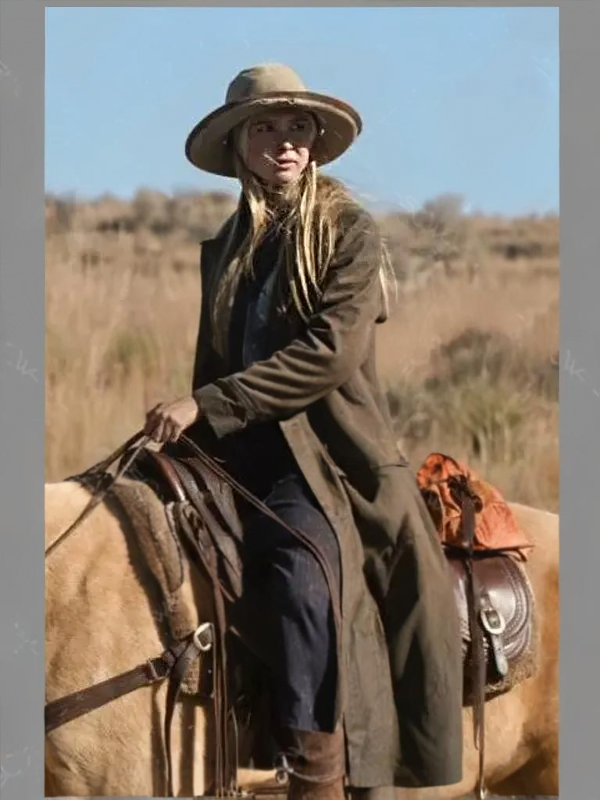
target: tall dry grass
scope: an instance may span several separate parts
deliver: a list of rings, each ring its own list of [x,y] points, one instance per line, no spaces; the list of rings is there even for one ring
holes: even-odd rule
[[[382,330],[379,339],[379,372],[387,393],[399,441],[416,467],[434,449],[454,456],[497,485],[507,497],[551,510],[558,509],[559,475],[558,431],[558,281],[546,278],[492,288],[484,284],[474,287],[459,280],[450,285],[430,287],[413,296]]]
[[[120,255],[114,261],[95,268],[82,268],[78,258],[79,242],[64,236],[60,249],[49,245],[47,252],[46,307],[46,475],[48,480],[55,480],[82,469],[106,455],[143,425],[146,411],[156,403],[182,395],[190,390],[190,373],[200,308],[197,271],[192,269],[148,271],[133,268],[137,260],[128,237],[121,237],[111,245]]]
[[[461,459],[497,485],[507,497],[556,511],[558,503],[558,220],[550,219],[503,220],[465,217],[455,212],[431,220],[431,207],[423,217],[388,216],[381,222],[392,243],[392,254],[399,279],[399,298],[390,320],[378,330],[378,363],[381,380],[386,388],[399,442],[416,467],[430,451],[442,451]],[[142,426],[147,410],[158,402],[188,393],[200,306],[197,234],[209,235],[230,210],[233,200],[183,197],[178,202],[147,193],[134,204],[59,204],[48,201],[46,269],[46,480],[57,480],[95,463]],[[410,280],[409,275],[425,275],[430,281]]]

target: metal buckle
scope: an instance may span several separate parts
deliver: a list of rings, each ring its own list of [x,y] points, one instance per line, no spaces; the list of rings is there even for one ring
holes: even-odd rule
[[[506,628],[506,622],[500,612],[496,610],[493,606],[490,605],[483,609],[482,608],[480,616],[483,626],[491,635],[499,635],[503,633]]]
[[[193,634],[192,638],[194,644],[199,651],[206,652],[211,649],[213,642],[213,625],[209,621],[200,625]]]

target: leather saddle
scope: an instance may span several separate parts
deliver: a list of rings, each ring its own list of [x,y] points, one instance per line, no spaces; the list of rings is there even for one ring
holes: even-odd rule
[[[214,567],[215,573],[212,577],[218,580],[219,587],[228,601],[233,602],[242,595],[242,559],[240,551],[242,544],[242,530],[231,487],[219,479],[198,458],[170,455],[166,452],[143,448],[135,462],[125,474],[129,477],[149,484],[164,503],[173,503],[179,507],[174,519],[178,534],[186,536],[209,571]],[[212,566],[206,562],[210,551],[215,562]],[[190,506],[195,514],[189,515]]]
[[[211,582],[218,625],[222,638],[228,633],[232,652],[236,653],[235,660],[243,663],[247,671],[252,670],[267,657],[270,647],[267,630],[259,623],[262,598],[251,588],[244,584],[244,547],[241,522],[232,487],[218,476],[197,457],[182,455],[183,448],[165,446],[161,452],[143,447],[134,464],[124,473],[127,477],[144,482],[151,487],[169,511],[168,515],[173,535],[180,541],[193,561],[202,568]],[[128,457],[125,452],[122,462]],[[246,686],[239,691],[246,692]]]

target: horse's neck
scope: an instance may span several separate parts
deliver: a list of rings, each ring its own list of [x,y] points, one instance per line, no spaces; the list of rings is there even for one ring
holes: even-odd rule
[[[93,677],[93,672],[110,655],[121,654],[107,671],[115,673],[132,660],[132,641],[141,657],[151,657],[158,654],[162,649],[157,623],[154,617],[145,576],[137,567],[121,523],[101,502],[46,558],[46,605],[48,646],[52,657],[61,660],[60,643],[68,635],[81,654],[94,650],[90,657],[74,659],[81,668],[82,685]],[[90,495],[74,482],[46,485],[46,541],[52,541],[76,519],[88,502]]]

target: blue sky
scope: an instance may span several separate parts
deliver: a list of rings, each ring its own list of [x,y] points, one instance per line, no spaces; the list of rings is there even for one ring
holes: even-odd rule
[[[239,70],[263,62],[286,62],[298,72],[310,89],[336,95],[358,107],[365,129],[353,147],[325,170],[346,181],[369,204],[412,209],[446,191],[464,195],[468,209],[507,215],[559,211],[559,91],[558,8],[381,8],[367,7],[335,8],[279,7],[207,8],[47,8],[46,13],[46,191],[92,197],[108,192],[127,199],[142,187],[165,191],[218,189],[238,193],[237,181],[200,172],[187,162],[183,151],[186,136],[199,119],[223,103],[227,85]]]

